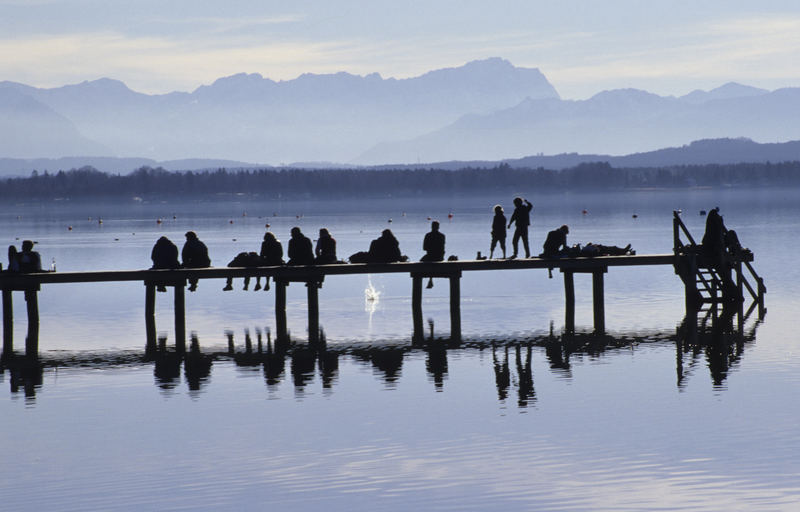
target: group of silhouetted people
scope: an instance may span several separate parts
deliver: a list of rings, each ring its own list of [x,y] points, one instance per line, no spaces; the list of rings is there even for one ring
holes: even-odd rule
[[[25,273],[42,271],[41,258],[38,252],[33,250],[34,242],[30,240],[23,240],[20,251],[19,252],[13,244],[8,247],[8,264],[7,271]]]

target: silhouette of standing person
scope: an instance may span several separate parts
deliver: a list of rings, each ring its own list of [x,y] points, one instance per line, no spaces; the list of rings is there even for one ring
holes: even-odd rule
[[[506,218],[504,214],[504,211],[501,205],[495,205],[494,210],[495,214],[492,223],[490,253],[489,258],[492,258],[494,249],[499,242],[500,248],[501,246],[504,260],[506,257],[506,245],[505,243],[507,235],[506,224]]]
[[[528,228],[530,224],[530,215],[533,205],[526,199],[517,196],[514,201],[515,208],[507,227],[510,228],[512,223],[516,223],[514,234],[512,239],[513,251],[512,258],[516,258],[518,254],[518,243],[521,238],[527,259],[530,255],[528,236]]]
[[[21,247],[22,251],[17,255],[19,263],[19,271],[24,273],[35,272],[42,272],[41,259],[39,253],[33,250],[34,243],[30,240],[24,240]]]
[[[561,257],[567,249],[567,240],[566,236],[569,232],[569,229],[567,225],[563,225],[555,230],[549,232],[543,246],[543,250],[542,257],[549,258],[554,258]]]
[[[151,254],[151,259],[153,263],[152,269],[177,269],[180,265],[178,259],[178,250],[176,245],[165,236],[161,236],[154,245]],[[160,292],[167,292],[165,285],[158,285],[156,289]]]
[[[445,235],[439,231],[440,225],[438,221],[433,221],[431,224],[431,231],[425,235],[423,243],[423,249],[426,253],[421,259],[420,261],[433,262],[444,260],[445,248]]]
[[[189,231],[185,233],[186,241],[181,252],[181,256],[184,268],[202,268],[209,267],[211,263],[208,253],[207,246],[200,240],[194,231]],[[188,289],[192,292],[196,291],[198,280],[197,278],[189,278],[190,285]]]
[[[330,234],[327,228],[320,228],[319,235],[315,248],[315,264],[331,264],[337,262],[336,249],[336,241]]]
[[[726,242],[726,236],[727,230],[724,224],[722,216],[719,213],[719,207],[715,207],[707,215],[705,232],[702,241],[702,250],[710,261],[712,266],[717,270],[723,283],[723,293],[728,299],[734,298],[739,299],[739,294],[736,286],[731,277],[731,266],[728,262],[726,251],[727,247]]]
[[[291,230],[291,237],[288,244],[288,249],[289,265],[310,265],[314,263],[314,255],[311,240],[302,233],[299,227],[293,227]]]

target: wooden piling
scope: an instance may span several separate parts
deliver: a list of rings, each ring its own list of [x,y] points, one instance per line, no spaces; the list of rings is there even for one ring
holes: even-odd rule
[[[574,272],[570,270],[563,270],[565,294],[565,330],[568,332],[574,332],[575,328],[575,300],[574,277]]]
[[[179,283],[174,286],[174,307],[175,323],[176,351],[180,353],[185,352],[186,346],[185,310],[185,283]]]
[[[38,292],[34,290],[24,290],[25,298],[27,305],[28,327],[26,342],[26,357],[33,359],[38,358],[38,348],[39,320],[38,297]]]
[[[307,289],[308,307],[308,339],[310,343],[317,343],[319,340],[319,308],[318,297],[319,283],[316,281],[308,281],[306,284]]]
[[[603,268],[603,269],[592,271],[593,283],[593,301],[594,325],[595,333],[601,334],[605,332],[604,294],[604,274],[607,270]]]
[[[275,305],[276,327],[276,341],[283,342],[288,339],[286,312],[286,287],[289,285],[287,281],[280,279],[274,279],[275,289]]]
[[[155,316],[156,285],[149,283],[145,283],[146,292],[145,297],[145,316],[146,338],[146,352],[154,352],[157,348],[157,338]]]
[[[412,275],[412,306],[413,328],[413,342],[421,342],[424,338],[424,333],[422,307],[422,276],[416,275]]]
[[[460,282],[461,274],[459,273],[449,278],[450,284],[450,309],[451,331],[451,341],[456,342],[460,342],[461,338],[461,326],[460,303]]]
[[[13,351],[13,308],[12,291],[9,289],[2,289],[3,315],[3,355],[10,355]]]

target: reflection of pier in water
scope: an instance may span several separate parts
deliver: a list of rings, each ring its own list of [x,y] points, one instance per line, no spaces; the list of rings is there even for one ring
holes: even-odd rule
[[[243,371],[262,373],[266,389],[274,389],[285,383],[291,383],[297,395],[302,395],[307,387],[318,384],[328,392],[332,392],[339,378],[339,365],[342,358],[371,367],[376,378],[389,388],[397,387],[401,381],[404,362],[409,358],[423,358],[427,376],[434,391],[443,391],[448,377],[448,356],[459,351],[490,351],[498,399],[502,402],[513,400],[521,409],[535,404],[537,397],[534,385],[533,362],[536,357],[546,358],[550,370],[567,379],[573,377],[575,359],[601,359],[622,350],[630,351],[641,345],[672,344],[676,351],[677,387],[685,388],[689,378],[704,362],[710,373],[714,386],[721,386],[729,373],[743,357],[746,347],[754,341],[757,321],[744,332],[718,321],[710,327],[702,323],[702,317],[693,315],[686,317],[674,333],[608,334],[566,332],[520,340],[479,340],[458,342],[431,338],[413,343],[332,345],[322,340],[315,344],[297,344],[290,341],[274,342],[268,331],[265,338],[257,329],[257,345],[253,345],[249,332],[245,333],[245,345],[237,348],[233,333],[226,333],[227,345],[224,350],[201,351],[199,340],[193,335],[190,349],[184,353],[169,350],[162,336],[157,345],[148,345],[144,352],[94,353],[45,353],[39,359],[17,356],[0,362],[0,379],[8,378],[12,395],[23,391],[26,399],[33,400],[37,389],[41,387],[45,370],[64,368],[99,368],[152,365],[157,386],[167,391],[180,385],[182,372],[190,393],[196,394],[209,384],[214,362],[231,361]]]

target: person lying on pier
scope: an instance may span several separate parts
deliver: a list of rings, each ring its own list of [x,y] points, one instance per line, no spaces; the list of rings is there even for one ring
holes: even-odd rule
[[[19,263],[19,271],[24,273],[37,272],[42,272],[41,259],[39,253],[33,250],[34,243],[30,240],[24,240],[22,243],[22,251],[17,256]]]
[[[338,263],[336,252],[336,241],[330,234],[327,228],[320,228],[319,235],[315,248],[315,258],[314,263],[320,265]]]
[[[178,250],[176,245],[165,236],[161,236],[155,244],[151,252],[151,259],[153,263],[152,269],[176,269],[180,267],[178,259]],[[158,285],[156,289],[160,292],[167,292],[165,285]]]
[[[610,246],[590,242],[582,247],[578,245],[568,251],[568,252],[571,257],[576,247],[578,249],[577,256],[587,257],[604,256],[636,255],[636,251],[631,249],[631,245],[629,243],[626,247]]]
[[[399,248],[399,243],[393,234],[390,229],[385,229],[379,238],[372,240],[368,251],[360,251],[350,256],[349,261],[352,263],[388,263],[408,260],[407,256],[402,255]]]
[[[489,259],[492,258],[495,247],[499,242],[503,255],[504,260],[506,257],[506,247],[505,243],[507,234],[506,225],[507,220],[501,205],[495,205],[494,210],[495,214],[493,219],[491,233],[491,242]]]
[[[258,267],[263,265],[263,261],[260,255],[255,252],[239,252],[227,265],[227,267]],[[233,277],[227,277],[226,284],[222,291],[229,291],[233,289],[232,285]],[[244,283],[243,290],[248,290],[249,284],[251,279],[249,275],[244,278]],[[261,288],[259,275],[257,277],[257,283],[255,289],[256,291]]]
[[[278,266],[284,264],[283,255],[283,250],[280,242],[273,233],[269,231],[265,233],[261,247],[260,254],[263,266]],[[270,289],[269,280],[269,276],[265,276],[265,281],[264,290],[266,291]],[[257,276],[257,280],[255,289],[256,291],[260,289],[260,276]]]
[[[14,245],[10,245],[8,248],[8,265],[6,270],[10,272],[19,272],[20,269],[19,264],[19,253]]]
[[[512,239],[513,251],[512,258],[516,258],[518,254],[518,243],[521,238],[527,259],[530,255],[528,236],[528,230],[530,223],[530,215],[533,205],[526,199],[517,196],[514,200],[515,209],[507,226],[509,229],[512,223],[516,223],[515,231]]]
[[[539,256],[543,258],[559,258],[568,254],[569,250],[567,243],[567,234],[569,233],[569,229],[567,225],[563,225],[555,230],[549,232],[543,246],[543,251]]]
[[[181,255],[184,268],[205,268],[211,266],[211,261],[208,254],[207,246],[200,240],[194,231],[189,231],[185,233],[186,241],[182,249]],[[197,288],[198,278],[189,278],[189,291],[194,292]]]
[[[291,230],[291,237],[288,244],[288,256],[289,258],[288,265],[310,265],[314,263],[314,255],[311,240],[302,233],[299,227],[293,227]]]

